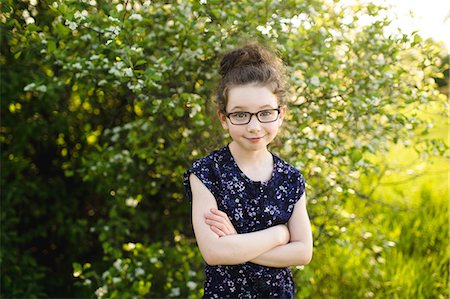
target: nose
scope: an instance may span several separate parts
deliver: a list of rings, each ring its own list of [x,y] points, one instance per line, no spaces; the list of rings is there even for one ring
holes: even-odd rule
[[[250,132],[257,132],[261,130],[261,124],[257,118],[256,115],[252,115],[250,121],[247,126],[247,130]]]

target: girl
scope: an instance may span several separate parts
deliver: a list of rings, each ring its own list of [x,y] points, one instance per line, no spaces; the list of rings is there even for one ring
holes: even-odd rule
[[[261,45],[251,44],[231,51],[223,57],[220,67],[221,81],[217,96],[218,116],[223,127],[231,135],[232,143],[195,162],[184,176],[184,184],[188,196],[192,203],[192,223],[199,249],[206,263],[205,271],[204,298],[294,298],[294,285],[289,266],[309,264],[312,256],[312,233],[306,207],[305,180],[299,171],[269,151],[267,147],[276,136],[286,113],[283,69],[281,60]]]

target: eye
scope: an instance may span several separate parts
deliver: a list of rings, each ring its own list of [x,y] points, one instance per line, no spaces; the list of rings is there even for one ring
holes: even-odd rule
[[[249,113],[243,112],[235,112],[237,113],[233,113],[232,117],[238,119],[243,119],[247,118],[248,114]]]
[[[273,115],[274,114],[274,110],[266,110],[259,112],[259,116],[262,117],[269,117]]]

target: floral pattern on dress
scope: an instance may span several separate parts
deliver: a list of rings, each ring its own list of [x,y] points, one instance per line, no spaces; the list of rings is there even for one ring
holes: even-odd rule
[[[289,221],[296,203],[304,193],[305,187],[305,181],[301,173],[295,168],[277,156],[273,155],[274,168],[270,180],[266,182],[256,182],[247,177],[239,168],[230,151],[228,145],[194,162],[192,166],[184,175],[184,185],[188,199],[192,201],[192,192],[190,188],[189,178],[190,174],[195,174],[214,196],[217,202],[218,208],[229,216],[230,220],[238,233],[247,233],[262,230],[280,224],[285,224]],[[204,298],[294,298],[294,285],[290,269],[269,267],[248,262],[237,265],[224,265],[214,266],[206,265],[205,269]]]

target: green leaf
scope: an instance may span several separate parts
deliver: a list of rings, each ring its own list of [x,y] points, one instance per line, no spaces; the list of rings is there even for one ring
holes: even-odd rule
[[[82,268],[81,264],[75,262],[75,263],[71,264],[73,265],[73,276],[75,277],[79,277],[82,273]]]
[[[418,34],[415,34],[414,37],[414,44],[417,44],[422,42],[423,41],[422,37]]]
[[[139,60],[135,63],[135,67],[136,66],[142,65],[147,63],[147,61],[145,60]]]
[[[56,49],[56,42],[53,40],[49,40],[47,44],[47,49],[48,53],[53,53]]]
[[[184,110],[182,107],[177,107],[176,106],[175,111],[176,116],[181,117],[183,116],[185,111]]]
[[[26,29],[27,29],[27,31],[31,32],[40,31],[41,29],[40,27],[34,24],[29,24]]]
[[[350,157],[353,163],[355,163],[359,161],[363,157],[362,153],[358,150],[357,149],[353,149],[351,153]]]

